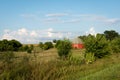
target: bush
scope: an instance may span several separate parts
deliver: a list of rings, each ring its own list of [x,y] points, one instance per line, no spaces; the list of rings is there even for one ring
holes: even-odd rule
[[[95,61],[95,58],[94,53],[86,53],[85,57],[85,61],[87,64],[91,63]]]
[[[57,47],[58,53],[59,56],[63,58],[67,58],[72,48],[72,45],[70,41],[68,40],[61,40]]]
[[[106,39],[105,36],[101,35],[102,34],[97,34],[96,37],[91,35],[90,35],[87,37],[86,38],[85,42],[84,42],[86,50],[86,54],[89,53],[94,53],[94,56],[98,58],[101,58],[105,56],[110,54],[111,52],[110,48],[109,43]]]
[[[114,53],[120,53],[120,38],[117,38],[111,41],[111,45],[110,45],[113,52]]]
[[[0,51],[18,51],[19,49],[22,45],[19,41],[15,40],[11,40],[9,41],[5,39],[3,40],[1,40],[0,43]]]
[[[41,42],[39,42],[39,46],[42,50],[44,46],[45,45]]]

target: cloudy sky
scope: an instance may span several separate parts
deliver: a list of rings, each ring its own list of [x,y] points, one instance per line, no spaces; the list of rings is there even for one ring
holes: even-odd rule
[[[48,41],[54,39],[69,38],[73,38],[80,35],[85,35],[91,33],[91,34],[102,33],[106,30],[115,30],[120,33],[120,0],[0,0],[0,40],[5,39],[16,39],[22,42],[23,43],[37,43],[41,41]]]

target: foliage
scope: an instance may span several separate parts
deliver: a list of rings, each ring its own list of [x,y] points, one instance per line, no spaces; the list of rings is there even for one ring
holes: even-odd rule
[[[72,48],[72,45],[70,41],[65,39],[66,40],[61,40],[58,45],[57,47],[58,53],[59,56],[63,58],[67,58]]]
[[[75,54],[77,55],[73,57],[72,56],[70,61],[68,60],[62,60],[58,59],[46,61],[45,57],[43,55],[44,60],[40,61],[37,59],[41,59],[39,58],[34,58],[33,55],[28,56],[26,55],[23,56],[18,58],[14,58],[13,63],[4,65],[5,64],[0,62],[0,80],[87,80],[119,80],[120,68],[120,54],[115,54],[106,58],[100,59],[98,59],[95,63],[86,65],[80,62],[80,57],[79,59],[78,54]],[[34,61],[34,59],[38,60],[36,61]],[[50,55],[49,57],[51,57]]]
[[[109,43],[106,39],[105,36],[101,35],[102,34],[97,34],[96,37],[91,35],[89,35],[86,39],[84,43],[85,44],[86,52],[87,53],[94,53],[95,57],[100,58],[104,57],[105,56],[110,54],[111,52],[110,48]]]
[[[1,41],[0,42],[0,51],[18,51],[19,49],[22,45],[19,41],[15,40],[9,40],[9,41],[5,39]]]
[[[43,49],[47,50],[51,48],[53,48],[53,46],[52,42],[45,42],[44,45],[44,47],[47,47]]]
[[[31,44],[29,48],[28,46],[27,53],[32,53],[32,51],[34,48],[33,44],[32,46]]]
[[[113,30],[109,30],[111,31],[106,30],[105,32],[104,30],[104,34],[106,38],[106,39],[111,41],[112,40],[119,36],[118,32],[117,32]]]
[[[95,58],[94,53],[86,53],[85,57],[85,61],[87,64],[91,63],[95,61]]]
[[[119,38],[115,38],[115,39],[111,41],[111,45],[110,45],[113,52],[114,53],[120,53],[120,36]]]
[[[28,47],[30,46],[26,45],[24,47],[23,45],[23,50],[26,51],[30,48]]]
[[[53,48],[53,46],[52,42],[45,42],[44,45],[41,41],[39,44],[39,47],[44,50],[49,50],[47,49]]]
[[[32,52],[34,48],[35,47],[31,44],[30,46],[26,45],[19,48],[21,49],[18,50],[23,51],[27,51],[28,53],[32,53]]]
[[[42,50],[44,48],[44,44],[41,42],[39,42],[39,46]]]
[[[56,43],[58,41],[55,39],[54,38],[53,43]]]
[[[56,43],[55,47],[57,48],[61,41],[62,40],[57,40]]]

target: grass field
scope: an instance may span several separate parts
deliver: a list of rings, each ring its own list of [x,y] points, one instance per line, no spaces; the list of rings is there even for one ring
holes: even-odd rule
[[[5,66],[1,61],[0,64],[0,80],[37,80],[119,80],[120,78],[120,54],[113,54],[110,56],[106,57],[102,59],[97,59],[94,63],[90,64],[85,64],[85,63],[81,61],[84,57],[83,52],[84,54],[84,50],[79,50],[75,49],[71,51],[73,57],[72,60],[60,60],[57,54],[57,50],[55,49],[51,49],[49,50],[44,51],[42,50],[37,50],[34,52],[30,54],[29,54],[26,52],[14,52],[16,59],[14,59],[14,63],[7,64],[8,67],[7,68],[3,66]],[[25,58],[25,60],[22,59]],[[27,59],[28,57],[28,61]],[[19,62],[20,61],[22,62]]]

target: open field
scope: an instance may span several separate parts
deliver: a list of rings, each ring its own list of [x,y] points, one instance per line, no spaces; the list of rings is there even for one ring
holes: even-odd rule
[[[10,76],[16,75],[17,76],[15,80],[24,80],[24,77],[27,80],[119,80],[120,78],[120,58],[120,54],[116,54],[106,57],[102,59],[97,59],[94,63],[90,64],[85,64],[79,61],[85,56],[83,56],[84,50],[72,50],[71,52],[73,56],[73,59],[71,60],[60,60],[57,54],[57,50],[55,49],[49,49],[51,50],[42,51],[36,52],[38,53],[33,53],[29,54],[26,52],[14,52],[16,59],[14,59],[15,63],[14,64],[16,63],[16,65],[13,65],[15,66],[11,68],[9,72],[7,72],[8,71],[7,68],[4,69],[1,62],[0,68],[5,70],[3,72],[1,69],[0,78],[1,80],[5,80],[4,76],[5,77],[9,79],[8,80],[12,78]],[[21,66],[21,70],[23,68],[22,76],[23,78],[20,78],[20,75],[17,75],[17,71],[19,72],[18,66],[17,65]],[[28,59],[26,58],[30,59],[28,61],[24,60],[23,59],[23,58]],[[9,66],[13,64],[12,62],[11,64],[7,65],[9,68]],[[19,62],[21,59],[24,62]],[[24,72],[26,72],[26,75],[24,75]],[[27,72],[27,71],[30,73],[29,75]],[[17,62],[15,61],[18,61],[18,64]],[[23,66],[24,63],[24,68]],[[27,74],[27,79],[26,77]],[[25,67],[25,71],[24,69]],[[4,73],[6,72],[8,73]]]

